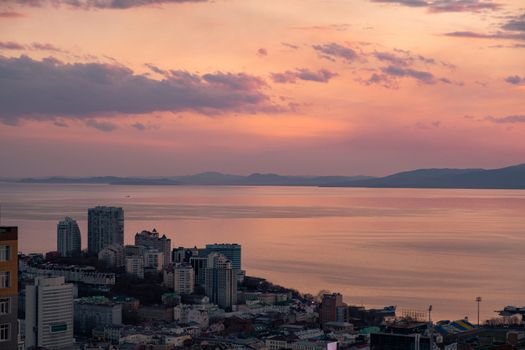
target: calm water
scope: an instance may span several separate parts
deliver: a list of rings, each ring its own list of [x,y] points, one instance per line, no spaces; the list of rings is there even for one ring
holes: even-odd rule
[[[509,304],[525,306],[525,191],[487,190],[377,189],[308,188],[304,187],[195,187],[76,185],[26,185],[0,184],[0,201],[2,205],[2,224],[19,225],[20,250],[24,252],[55,250],[56,222],[67,215],[79,220],[85,247],[87,208],[97,205],[123,206],[125,213],[126,243],[132,243],[136,231],[155,228],[171,237],[173,246],[190,246],[218,242],[237,242],[243,245],[243,266],[249,274],[268,278],[272,281],[307,292],[316,293],[322,289],[342,292],[347,303],[370,306],[396,305],[400,308],[426,309],[429,303],[433,305],[435,318],[457,318],[468,316],[474,321],[476,309],[474,298],[479,295],[483,297],[482,318],[494,317],[493,311]]]

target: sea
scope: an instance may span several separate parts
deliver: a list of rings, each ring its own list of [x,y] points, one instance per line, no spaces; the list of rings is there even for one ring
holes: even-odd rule
[[[242,265],[247,275],[263,277],[274,283],[316,295],[322,291],[340,292],[347,304],[374,308],[395,305],[399,313],[423,312],[433,305],[433,320],[469,318],[475,324],[477,316],[476,297],[481,296],[480,312],[482,320],[498,316],[495,312],[507,305],[525,306],[525,190],[397,189],[236,186],[128,186],[121,185],[0,183],[1,224],[19,226],[19,249],[22,253],[56,251],[56,223],[68,215],[80,224],[83,248],[87,246],[87,208],[99,205],[123,207],[125,215],[125,243],[133,244],[135,232],[156,229],[172,239],[172,247],[199,247],[209,243],[238,243],[242,245]]]

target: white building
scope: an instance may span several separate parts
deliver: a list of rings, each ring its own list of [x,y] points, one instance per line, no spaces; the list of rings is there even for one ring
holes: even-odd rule
[[[64,277],[56,277],[50,278],[36,277],[34,284],[26,287],[26,309],[25,332],[25,344],[26,348],[35,347],[43,347],[51,350],[72,348],[74,342],[73,333],[73,285],[65,283]]]
[[[67,217],[63,220],[57,224],[57,251],[59,255],[66,257],[79,255],[81,252],[81,236],[79,227],[76,221],[69,217]]]
[[[129,257],[126,257],[126,273],[137,276],[138,277],[142,279],[144,278],[144,261],[143,257],[139,256],[133,256]]]
[[[194,292],[195,278],[194,271],[191,265],[183,263],[179,263],[174,266],[173,279],[174,283],[173,285],[175,293],[182,294],[191,294]]]

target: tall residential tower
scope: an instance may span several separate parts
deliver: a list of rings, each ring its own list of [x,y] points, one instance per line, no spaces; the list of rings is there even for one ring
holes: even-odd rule
[[[112,244],[118,244],[123,245],[124,241],[124,213],[122,208],[116,207],[97,206],[97,207],[88,209],[88,250],[90,254],[98,254],[100,250]]]
[[[69,217],[67,217],[63,220],[57,224],[57,251],[60,256],[67,257],[80,255],[81,249],[81,236],[79,227],[76,221]]]
[[[211,253],[208,257],[207,266],[205,276],[205,291],[211,302],[216,304],[225,309],[228,309],[237,303],[237,284],[236,271],[233,267],[231,261],[227,259],[224,255],[217,253]]]

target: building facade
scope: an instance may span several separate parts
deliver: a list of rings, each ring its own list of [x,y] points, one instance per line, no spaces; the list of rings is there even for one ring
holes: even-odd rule
[[[217,253],[211,253],[208,257],[205,279],[205,291],[211,302],[218,305],[222,308],[229,309],[237,303],[237,282],[235,270],[232,265],[231,261],[227,259],[224,255]]]
[[[151,230],[153,231],[147,231],[145,230],[135,235],[135,245],[145,247],[150,250],[156,250],[163,253],[164,261],[164,265],[168,265],[171,261],[171,240],[164,235],[160,236],[156,229]]]
[[[195,280],[195,276],[194,271],[191,265],[187,263],[179,263],[174,266],[173,271],[173,283],[174,292],[180,294],[191,294],[194,292]]]
[[[18,306],[18,246],[17,235],[18,231],[17,227],[4,227],[0,226],[0,348],[7,350],[16,350],[18,342],[18,324],[17,320]]]
[[[104,248],[112,244],[118,244],[123,245],[124,241],[124,213],[122,208],[116,207],[97,206],[97,207],[88,209],[88,250],[90,254],[97,254]]]
[[[164,265],[164,253],[160,252],[156,250],[149,250],[145,251],[143,256],[144,262],[144,268],[150,271],[160,271],[163,269]]]
[[[66,217],[65,219],[60,221],[57,225],[57,251],[59,256],[66,257],[76,256],[80,255],[81,251],[81,235],[79,227],[76,221],[70,217]]]
[[[227,243],[223,243],[219,244],[215,243],[216,244],[207,244],[206,247],[207,254],[215,253],[219,253],[225,256],[229,260],[230,260],[233,268],[239,271],[242,270],[241,251],[241,245],[235,243],[231,244]]]
[[[124,267],[125,263],[125,254],[124,247],[119,244],[112,244],[108,246],[99,251],[98,256],[98,260],[103,262],[107,265],[111,267],[116,268]]]
[[[130,257],[126,257],[126,273],[137,277],[143,279],[144,277],[144,261],[143,257],[139,256],[132,256]]]
[[[330,294],[324,294],[319,309],[319,317],[321,325],[322,325],[328,322],[335,322],[338,320],[337,317],[338,309],[344,306],[343,302],[343,298],[341,294],[337,293]]]
[[[74,314],[73,297],[73,285],[65,283],[64,277],[54,277],[50,278],[40,277],[36,277],[34,284],[26,287],[26,309],[25,332],[25,344],[26,348],[35,347],[43,347],[50,350],[71,348],[74,342],[73,333],[73,318]]]
[[[122,305],[112,301],[104,297],[88,297],[75,300],[74,307],[74,325],[75,333],[90,335],[92,330],[97,327],[101,327],[122,324]]]

